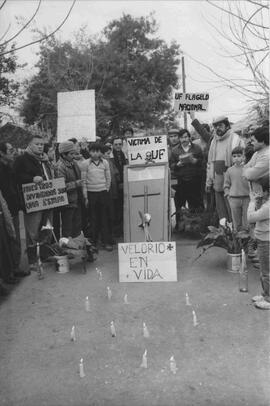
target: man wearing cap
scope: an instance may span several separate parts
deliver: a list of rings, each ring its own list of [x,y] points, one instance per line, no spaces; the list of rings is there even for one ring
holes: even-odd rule
[[[231,217],[230,208],[228,202],[224,196],[224,192],[223,188],[224,184],[224,174],[228,167],[232,166],[232,155],[231,153],[234,148],[238,146],[244,147],[244,146],[239,136],[231,130],[230,124],[228,118],[224,116],[221,116],[212,121],[215,130],[215,134],[211,142],[208,155],[207,172],[206,187],[206,191],[210,192],[213,187],[215,193],[216,207],[219,219],[224,218],[231,222]]]
[[[62,237],[70,237],[74,238],[80,235],[82,228],[82,218],[81,218],[83,198],[82,193],[82,187],[81,172],[78,164],[74,161],[77,151],[76,147],[72,141],[67,141],[59,144],[59,151],[60,157],[57,166],[57,177],[63,177],[65,181],[68,199],[68,205],[63,207],[61,210],[62,230]]]

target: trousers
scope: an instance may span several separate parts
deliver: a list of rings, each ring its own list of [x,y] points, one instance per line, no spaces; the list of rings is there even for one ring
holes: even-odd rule
[[[264,297],[266,301],[270,302],[269,287],[269,256],[270,242],[268,241],[264,241],[257,239],[257,248],[260,264],[260,277],[262,288],[262,294]]]
[[[41,227],[46,224],[48,219],[52,225],[53,215],[53,210],[43,210],[45,211],[40,211],[29,213],[24,213],[24,224],[25,228],[26,242],[28,261],[30,265],[36,263],[37,259],[36,252],[36,248],[37,242],[44,243],[49,243],[51,239],[51,233],[45,233],[41,242],[40,239],[40,235]]]

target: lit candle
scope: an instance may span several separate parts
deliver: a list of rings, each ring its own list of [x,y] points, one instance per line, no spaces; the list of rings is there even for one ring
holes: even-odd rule
[[[174,374],[176,374],[177,370],[176,363],[174,357],[175,356],[171,356],[170,361],[170,371]]]
[[[194,310],[192,311],[193,317],[193,324],[195,328],[198,324],[197,317],[195,311]]]
[[[83,362],[83,358],[80,359],[79,369],[79,373],[81,378],[85,377],[84,366]]]
[[[90,304],[88,296],[85,298],[85,308],[86,312],[89,312],[90,310]]]
[[[145,322],[143,322],[143,335],[145,338],[149,338],[150,336],[148,329]]]
[[[107,294],[108,300],[111,300],[112,296],[112,292],[110,288],[111,287],[107,287]]]
[[[187,306],[191,306],[191,303],[190,302],[188,293],[186,293],[185,297],[186,295],[186,304]]]
[[[71,341],[75,342],[76,341],[75,330],[75,326],[72,326],[71,332],[70,335]]]
[[[116,331],[113,320],[110,325],[110,328],[112,337],[116,337]]]
[[[140,367],[145,368],[147,368],[147,351],[146,349],[142,357],[142,362],[140,366]]]

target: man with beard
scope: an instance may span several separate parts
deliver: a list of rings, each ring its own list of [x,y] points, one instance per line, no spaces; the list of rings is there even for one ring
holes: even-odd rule
[[[23,202],[22,184],[33,183],[39,184],[44,181],[51,179],[53,176],[48,162],[48,158],[46,154],[44,154],[44,141],[42,137],[34,134],[24,154],[20,156],[15,160],[14,167],[17,182],[21,196]],[[36,270],[37,263],[36,248],[37,243],[40,237],[40,233],[42,226],[46,224],[48,219],[52,223],[53,210],[46,210],[27,213],[23,203],[24,214],[24,221],[26,237],[26,241],[28,260],[30,266],[29,271]],[[49,242],[50,236],[46,236],[47,240],[45,241]]]
[[[231,217],[230,208],[227,200],[224,195],[223,184],[224,186],[224,174],[228,168],[232,166],[232,151],[234,148],[239,146],[244,147],[239,136],[231,130],[230,124],[228,118],[223,116],[217,118],[212,122],[215,129],[215,134],[211,142],[209,150],[207,168],[206,191],[210,192],[213,187],[215,194],[216,207],[219,219],[224,218],[231,222]]]

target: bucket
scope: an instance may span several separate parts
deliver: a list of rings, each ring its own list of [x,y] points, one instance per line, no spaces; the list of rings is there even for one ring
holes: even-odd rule
[[[241,253],[235,254],[233,254],[227,253],[227,268],[228,272],[237,273],[239,273],[240,268],[241,264]]]
[[[65,273],[69,272],[69,265],[68,256],[66,255],[64,256],[55,256],[57,262],[56,263],[56,272],[61,274],[65,274]]]

